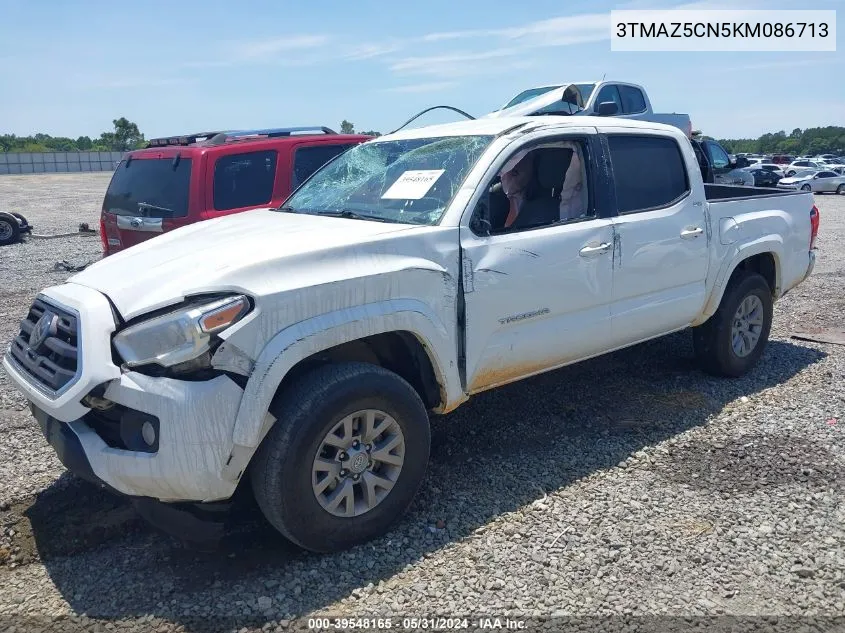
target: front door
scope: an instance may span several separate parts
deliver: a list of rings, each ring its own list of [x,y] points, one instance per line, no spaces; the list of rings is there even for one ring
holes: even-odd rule
[[[672,137],[634,133],[630,130],[609,134],[607,138],[614,183],[617,211],[614,221],[615,238],[613,298],[611,307],[614,345],[618,346],[653,337],[689,325],[699,313],[705,302],[705,282],[708,266],[708,240],[702,187],[692,188],[688,174],[699,169],[692,148],[684,152]]]
[[[538,176],[532,204],[519,211],[539,219],[533,223],[516,221],[511,228],[505,228],[510,203],[495,184],[474,213],[485,213],[497,206],[508,212],[490,213],[490,234],[461,226],[465,311],[465,347],[467,392],[473,393],[596,354],[605,350],[610,336],[610,302],[612,295],[612,266],[613,220],[597,216],[595,198],[589,190],[592,182],[589,142],[585,139],[557,138],[557,143],[549,141],[534,149],[534,167]]]

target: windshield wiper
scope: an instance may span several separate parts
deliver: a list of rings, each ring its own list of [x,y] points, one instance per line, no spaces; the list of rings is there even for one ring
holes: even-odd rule
[[[165,207],[159,206],[144,202],[138,202],[137,205],[139,211],[143,209],[149,210],[153,210],[167,212],[173,214],[176,212],[173,209]]]
[[[275,211],[277,211],[289,213],[298,213],[298,211],[292,207],[290,206],[281,206],[275,209]]]
[[[381,222],[393,222],[395,221],[383,217],[363,214],[347,209],[341,209],[343,210],[331,211],[322,211],[314,213],[318,215],[333,217],[338,217],[350,219],[365,220],[369,220]]]

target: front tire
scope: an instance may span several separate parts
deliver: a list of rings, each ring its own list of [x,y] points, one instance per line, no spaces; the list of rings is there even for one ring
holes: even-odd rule
[[[739,377],[751,370],[757,363],[765,348],[771,328],[773,308],[772,291],[763,277],[756,273],[741,271],[730,281],[717,311],[703,324],[693,329],[693,343],[697,360],[704,371],[714,376]]]
[[[302,548],[316,552],[339,551],[381,535],[407,510],[425,475],[430,449],[430,426],[425,406],[411,385],[394,373],[375,365],[357,362],[328,365],[315,369],[288,387],[270,409],[277,420],[260,446],[252,464],[251,481],[257,503],[268,521],[287,538]]]
[[[840,184],[837,188],[836,193],[840,195],[845,195],[845,184]]]
[[[801,190],[807,192],[811,191],[811,186],[806,184],[801,187]]]

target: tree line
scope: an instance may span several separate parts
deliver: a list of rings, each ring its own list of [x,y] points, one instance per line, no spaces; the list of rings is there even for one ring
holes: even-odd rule
[[[81,136],[76,139],[65,137],[55,137],[39,133],[32,136],[0,135],[0,150],[6,152],[57,152],[80,151],[124,151],[144,147],[147,141],[135,123],[121,117],[113,121],[113,130],[101,134],[99,138],[93,139],[87,136]],[[756,139],[720,139],[719,143],[730,153],[743,153],[807,155],[816,155],[828,153],[840,154],[845,153],[845,127],[829,126],[804,129],[796,128],[788,135],[783,131],[765,134]],[[342,134],[355,134],[354,123],[344,119],[339,126]],[[359,133],[372,136],[380,136],[380,132],[370,130]]]
[[[739,153],[774,154],[805,155],[813,156],[827,153],[840,154],[845,153],[845,127],[835,126],[804,129],[796,128],[789,134],[784,131],[765,134],[756,139],[724,139],[718,141],[727,151],[734,154]]]
[[[340,133],[345,134],[356,134],[353,123],[345,119],[341,122],[340,129]],[[380,132],[369,130],[370,131],[365,131],[357,132],[360,134],[372,136],[381,136]]]
[[[97,138],[92,139],[88,136],[81,136],[75,139],[67,137],[54,137],[47,134],[39,133],[29,136],[19,136],[12,134],[0,134],[0,152],[62,152],[85,151],[126,151],[144,147],[147,142],[137,125],[123,117],[113,120],[113,130],[103,133]],[[342,134],[355,134],[354,124],[344,119],[339,127]],[[359,133],[372,136],[381,136],[379,132],[371,130]]]
[[[0,151],[7,152],[62,152],[85,151],[125,151],[143,147],[147,144],[144,136],[139,130],[136,124],[123,117],[113,120],[113,130],[101,134],[99,138],[93,139],[87,136],[81,136],[76,139],[65,137],[54,137],[46,134],[38,133],[32,136],[17,136],[13,134],[0,135]]]

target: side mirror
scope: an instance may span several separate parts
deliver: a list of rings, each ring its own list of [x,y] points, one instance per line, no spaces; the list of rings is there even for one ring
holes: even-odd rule
[[[734,162],[734,164],[735,168],[743,168],[748,166],[749,162],[746,158],[741,156],[742,157],[737,157]]]
[[[603,102],[598,104],[597,113],[600,116],[612,116],[617,114],[619,110],[618,104],[612,100],[607,102]]]

